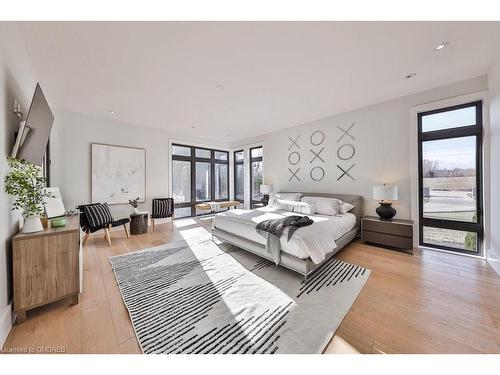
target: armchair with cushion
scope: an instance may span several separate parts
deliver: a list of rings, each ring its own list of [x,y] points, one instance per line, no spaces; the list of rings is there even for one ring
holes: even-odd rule
[[[110,228],[123,225],[127,238],[131,238],[130,237],[126,224],[131,220],[129,218],[125,218],[117,220],[114,220],[107,204],[94,203],[92,204],[81,205],[77,207],[81,212],[80,219],[80,225],[85,234],[83,244],[86,244],[91,233],[93,233],[99,230],[103,229],[105,233],[105,238],[109,246],[111,246],[111,240],[109,230]]]
[[[173,231],[173,222],[175,218],[174,209],[174,202],[173,198],[154,198],[152,201],[152,212],[151,217],[152,229],[153,233],[155,229],[155,219],[164,218],[171,218],[172,226],[171,230]]]

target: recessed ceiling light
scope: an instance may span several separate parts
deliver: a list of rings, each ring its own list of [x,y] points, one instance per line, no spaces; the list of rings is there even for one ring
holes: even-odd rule
[[[113,110],[108,110],[108,113],[113,114],[115,114],[115,111]]]
[[[447,47],[451,43],[447,42],[444,42],[440,44],[435,47],[435,50],[438,51],[443,49]]]
[[[223,86],[225,85],[220,84],[216,85],[216,88],[220,90],[222,90],[226,87]]]
[[[226,134],[226,137],[230,137],[231,135],[230,134]]]
[[[403,78],[407,79],[410,79],[416,76],[416,73],[411,73],[407,75]]]
[[[194,129],[197,127],[193,125],[192,124],[191,128]]]

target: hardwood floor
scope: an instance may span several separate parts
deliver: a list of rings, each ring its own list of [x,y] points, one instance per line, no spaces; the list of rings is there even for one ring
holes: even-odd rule
[[[481,260],[431,251],[418,251],[415,256],[353,242],[338,254],[339,259],[372,269],[372,274],[326,350],[327,353],[500,353],[500,279],[486,262]],[[9,351],[32,347],[61,347],[68,353],[141,353],[114,277],[108,257],[166,243],[179,236],[179,230],[200,225],[210,231],[210,221],[192,221],[176,222],[179,228],[172,233],[169,224],[157,225],[156,231],[126,239],[124,231],[113,231],[111,235],[113,246],[109,247],[102,235],[93,235],[84,249],[84,290],[79,305],[70,305],[70,299],[36,309],[28,313],[26,322],[13,327],[4,347]]]

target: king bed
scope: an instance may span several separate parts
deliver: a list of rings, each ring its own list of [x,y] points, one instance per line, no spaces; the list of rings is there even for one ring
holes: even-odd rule
[[[318,198],[322,203],[336,200],[348,204],[350,209],[346,212],[326,215],[321,212],[310,212],[307,216],[314,221],[311,225],[296,229],[288,240],[286,233],[279,239],[281,251],[278,260],[271,254],[266,246],[266,239],[256,231],[256,225],[264,220],[284,218],[291,215],[306,216],[301,213],[292,212],[277,205],[273,205],[271,200],[269,206],[251,210],[237,209],[223,212],[215,215],[212,227],[212,235],[217,238],[297,272],[306,277],[354,239],[358,236],[363,209],[362,197],[357,195],[318,193],[278,193],[277,195],[289,196],[293,195],[299,201],[313,201]]]

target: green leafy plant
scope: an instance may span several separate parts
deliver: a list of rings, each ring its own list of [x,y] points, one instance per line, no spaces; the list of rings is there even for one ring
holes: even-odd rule
[[[465,235],[464,245],[466,250],[476,251],[477,245],[477,234],[473,232],[467,232],[466,237]],[[477,222],[477,216],[475,213],[473,217],[473,222]]]
[[[24,160],[9,158],[8,161],[11,170],[5,178],[5,192],[16,197],[12,210],[21,209],[25,216],[32,216],[43,215],[44,211],[44,197],[53,197],[51,193],[47,192],[44,188],[46,179],[41,174],[41,168]]]

